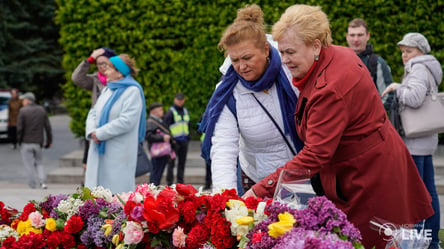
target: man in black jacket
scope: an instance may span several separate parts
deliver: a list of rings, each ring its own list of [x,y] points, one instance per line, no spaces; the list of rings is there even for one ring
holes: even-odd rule
[[[36,188],[35,176],[37,176],[41,188],[46,189],[47,187],[45,183],[46,175],[42,163],[42,147],[49,148],[52,143],[52,132],[48,116],[43,106],[35,104],[35,97],[33,93],[29,92],[21,96],[23,106],[20,110],[17,123],[17,140],[21,148],[21,153],[28,176],[28,185],[32,188]],[[46,134],[46,141],[44,144],[44,134]]]

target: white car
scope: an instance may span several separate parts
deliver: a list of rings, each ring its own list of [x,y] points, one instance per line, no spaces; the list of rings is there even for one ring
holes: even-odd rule
[[[6,139],[8,136],[8,102],[11,97],[11,93],[8,91],[0,91],[0,138],[2,139]]]

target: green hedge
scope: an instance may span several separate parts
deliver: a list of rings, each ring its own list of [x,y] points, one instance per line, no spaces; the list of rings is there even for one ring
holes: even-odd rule
[[[58,7],[56,21],[60,28],[60,43],[65,51],[63,66],[67,72],[67,83],[63,86],[68,109],[72,117],[71,128],[76,135],[83,136],[85,119],[90,105],[89,93],[75,86],[70,80],[72,72],[81,61],[87,58],[93,49],[104,46],[113,48],[117,53],[127,53],[134,57],[141,72],[136,78],[143,85],[148,105],[154,101],[162,102],[165,106],[171,105],[175,92],[184,92],[187,97],[186,105],[191,112],[192,121],[196,123],[204,109],[220,76],[218,69],[224,58],[223,53],[217,50],[217,44],[223,31],[232,22],[236,15],[236,10],[248,3],[256,3],[261,6],[265,14],[266,23],[271,26],[291,3],[280,1],[190,0],[186,1],[174,0],[163,1],[155,0],[122,0],[117,3],[112,0],[57,0]],[[403,71],[400,53],[396,45],[405,33],[413,31],[422,32],[430,41],[433,53],[440,61],[444,61],[444,42],[440,38],[444,32],[444,14],[440,11],[443,7],[441,1],[421,1],[421,7],[418,1],[367,1],[305,1],[306,4],[320,4],[329,17],[335,44],[346,45],[345,34],[348,22],[355,17],[362,17],[368,22],[371,35],[370,41],[374,46],[376,52],[385,58],[391,67],[395,81],[399,81]]]

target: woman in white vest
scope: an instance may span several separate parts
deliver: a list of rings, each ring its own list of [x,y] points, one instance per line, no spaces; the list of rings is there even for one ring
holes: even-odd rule
[[[210,99],[199,129],[206,134],[202,146],[202,155],[207,161],[211,161],[213,186],[214,190],[237,188],[237,167],[239,162],[242,178],[242,188],[237,191],[241,193],[291,159],[302,146],[295,132],[294,116],[295,104],[297,100],[297,90],[290,84],[291,76],[286,67],[282,65],[279,53],[267,39],[263,22],[263,13],[259,6],[253,4],[239,10],[235,21],[227,28],[218,45],[221,49],[226,51],[231,60],[231,64],[226,71],[223,78]]]

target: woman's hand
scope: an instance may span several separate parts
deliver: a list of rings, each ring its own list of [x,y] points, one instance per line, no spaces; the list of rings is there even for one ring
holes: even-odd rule
[[[395,91],[400,84],[398,83],[391,83],[383,92],[381,95],[381,97],[383,97],[387,94],[391,92]]]
[[[97,137],[95,132],[92,132],[91,135],[91,137],[96,144],[99,144],[101,142]]]
[[[256,198],[257,198],[257,197],[252,188],[248,190],[242,197],[244,199],[248,198],[248,197],[252,196]]]
[[[164,143],[165,142],[169,142],[171,138],[171,136],[166,134],[166,135],[163,136]]]
[[[94,58],[94,59],[98,59],[96,58],[101,55],[106,51],[102,48],[98,48],[100,49],[95,49],[91,54],[90,56]]]

